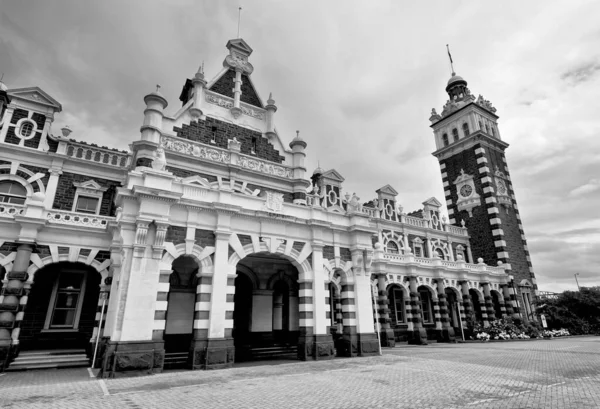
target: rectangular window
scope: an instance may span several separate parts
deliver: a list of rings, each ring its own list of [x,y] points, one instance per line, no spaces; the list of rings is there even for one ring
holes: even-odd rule
[[[50,328],[73,328],[77,327],[77,313],[80,308],[83,284],[83,274],[75,273],[61,273],[59,277],[58,282],[55,289],[54,306],[50,323]]]
[[[257,150],[257,139],[256,137],[252,137],[251,153],[255,154]]]
[[[415,246],[414,251],[415,257],[422,257],[422,248],[419,246]]]
[[[404,323],[404,302],[402,292],[402,290],[395,288],[392,293],[393,297],[393,303],[395,314],[396,322],[397,324]]]
[[[424,323],[429,323],[433,322],[433,317],[431,305],[431,297],[428,291],[419,292],[421,299],[421,306],[422,318]]]
[[[84,196],[79,196],[77,200],[77,204],[75,210],[77,212],[96,214],[98,208],[99,198],[88,197]]]

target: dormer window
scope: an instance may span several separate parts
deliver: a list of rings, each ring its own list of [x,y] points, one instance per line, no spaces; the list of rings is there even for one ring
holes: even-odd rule
[[[0,203],[24,204],[27,194],[26,188],[18,182],[10,181],[2,181],[0,184]]]
[[[459,140],[458,130],[455,128],[453,128],[452,132],[453,138],[453,142],[455,142]]]
[[[448,136],[445,132],[442,137],[442,141],[444,146],[448,146],[449,144]]]
[[[463,129],[464,136],[466,137],[470,134],[469,127],[468,123],[463,123],[462,127]]]

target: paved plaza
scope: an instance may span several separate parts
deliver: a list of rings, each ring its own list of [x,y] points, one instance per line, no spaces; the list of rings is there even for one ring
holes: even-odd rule
[[[232,369],[213,371],[181,371],[149,376],[108,380],[91,378],[87,369],[65,369],[1,374],[0,379],[0,407],[5,408],[229,408],[344,408],[600,408],[600,337],[574,337],[564,339],[506,342],[455,344],[432,344],[428,346],[401,346],[383,351],[383,356],[315,362],[276,362],[237,366]]]

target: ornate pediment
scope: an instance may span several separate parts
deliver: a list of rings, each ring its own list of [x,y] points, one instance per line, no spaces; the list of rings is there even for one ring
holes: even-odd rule
[[[196,175],[181,179],[182,184],[191,185],[208,188],[210,189],[210,185],[207,179],[201,177],[197,175]]]
[[[107,187],[103,187],[95,181],[92,179],[87,181],[78,183],[74,181],[73,185],[77,188],[83,191],[104,192],[109,189]]]
[[[226,47],[231,51],[229,52],[234,51],[239,53],[247,57],[250,56],[253,51],[253,49],[249,46],[247,42],[240,38],[238,39],[233,39],[228,41],[226,45]]]
[[[375,191],[377,192],[375,193],[389,195],[394,197],[398,195],[398,192],[390,185],[388,184],[384,186]]]
[[[326,179],[330,181],[340,182],[340,183],[345,181],[345,178],[342,177],[341,174],[334,169],[329,169],[331,170],[325,171],[322,175],[324,179]]]
[[[424,206],[428,206],[440,208],[442,205],[435,197],[431,197],[422,203]]]
[[[8,94],[13,98],[24,99],[42,105],[51,107],[58,112],[62,111],[62,105],[39,87],[28,87],[22,88],[8,90]]]

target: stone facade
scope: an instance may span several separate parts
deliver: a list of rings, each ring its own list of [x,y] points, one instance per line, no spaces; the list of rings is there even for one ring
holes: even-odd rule
[[[229,367],[237,361],[275,355],[294,356],[302,360],[373,355],[397,342],[453,342],[472,310],[486,326],[495,310],[505,316],[514,298],[504,266],[487,266],[479,257],[495,263],[492,231],[481,231],[486,240],[470,241],[471,221],[464,227],[440,219],[441,204],[434,197],[423,202],[423,209],[407,215],[396,199],[398,193],[389,184],[375,191],[376,198],[363,204],[357,196],[344,193],[342,176],[337,171],[317,169],[310,175],[304,165],[306,143],[298,135],[286,145],[274,128],[276,106],[272,96],[263,104],[250,79],[253,68],[248,59],[253,50],[242,39],[230,40],[223,70],[209,83],[201,70],[185,82],[181,96],[184,106],[171,116],[164,114],[168,103],[158,90],[145,96],[146,109],[139,139],[131,142],[131,153],[71,140],[68,126],[55,135],[49,129],[61,105],[38,87],[8,90],[12,102],[6,106],[4,126],[0,130],[0,182],[17,192],[0,202],[0,370],[11,364],[23,351],[52,348],[64,340],[64,347],[84,348],[105,377],[162,372],[163,368],[215,369]],[[474,149],[467,171],[477,172],[478,154]],[[515,232],[514,219],[502,219],[507,235]],[[36,145],[24,136],[30,126],[36,129]],[[460,169],[445,158],[452,179]],[[15,132],[29,118],[36,123]],[[487,305],[491,293],[499,305]],[[502,251],[513,251],[508,243]]]

